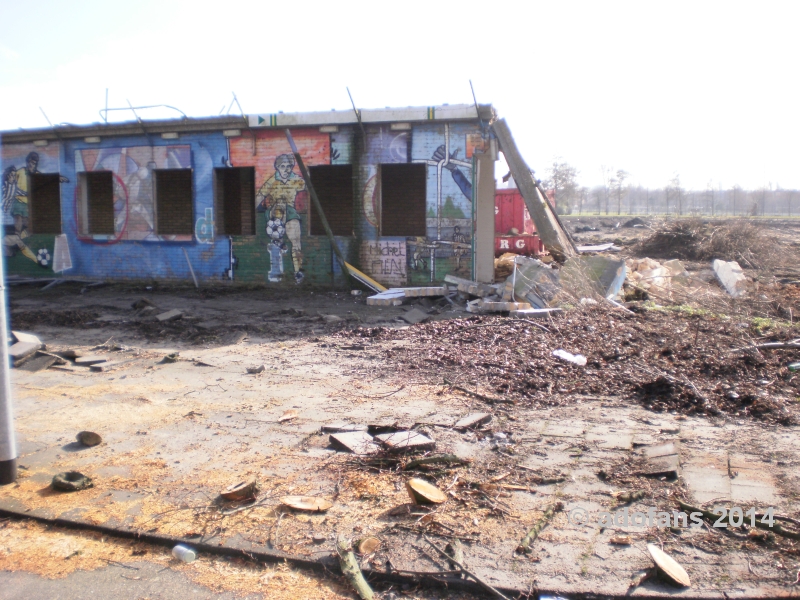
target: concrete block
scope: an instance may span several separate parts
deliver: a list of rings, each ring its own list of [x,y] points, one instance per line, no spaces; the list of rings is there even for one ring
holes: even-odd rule
[[[180,319],[183,317],[183,312],[177,309],[172,309],[172,310],[156,315],[156,319],[160,322],[167,322]]]
[[[12,334],[16,342],[22,342],[38,344],[42,344],[41,340],[37,336],[33,334],[23,332],[13,331],[12,330]]]
[[[489,423],[492,419],[492,413],[474,413],[464,417],[458,421],[454,426],[455,429],[461,429],[474,428]]]
[[[717,278],[726,290],[732,297],[737,298],[746,294],[746,278],[740,265],[735,261],[726,262],[718,259],[713,261],[712,266]]]
[[[416,324],[421,323],[431,318],[431,316],[423,311],[416,308],[414,308],[399,317],[410,324]]]
[[[57,362],[58,358],[50,355],[41,355],[26,361],[17,369],[32,372],[37,372],[48,368]]]
[[[420,433],[415,431],[397,431],[397,432],[382,434],[375,436],[375,439],[385,446],[390,452],[408,452],[433,450],[435,447],[435,441]]]
[[[428,297],[443,296],[447,294],[447,288],[440,286],[436,287],[424,287],[402,288],[405,297]]]
[[[42,347],[42,343],[24,342],[19,341],[11,346],[8,351],[9,356],[15,363],[24,359],[34,354]]]
[[[393,289],[367,298],[367,305],[372,306],[400,306],[405,298],[405,291]]]
[[[372,436],[365,431],[352,431],[330,434],[329,439],[332,445],[338,448],[352,453],[358,455],[367,455],[377,453],[379,449]]]

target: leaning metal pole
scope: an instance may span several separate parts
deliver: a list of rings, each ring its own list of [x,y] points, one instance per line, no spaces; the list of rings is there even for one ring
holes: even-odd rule
[[[17,477],[17,453],[13,417],[10,380],[8,346],[7,308],[5,278],[5,259],[0,254],[0,484],[4,485],[15,482]]]

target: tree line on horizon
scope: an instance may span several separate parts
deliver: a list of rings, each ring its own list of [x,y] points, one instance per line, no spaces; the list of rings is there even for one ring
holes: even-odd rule
[[[703,190],[690,190],[683,186],[677,173],[661,188],[650,188],[629,184],[630,173],[622,169],[601,168],[604,184],[592,187],[580,186],[577,182],[578,169],[557,158],[547,170],[547,178],[541,182],[555,204],[556,210],[560,215],[579,214],[614,215],[629,214],[670,214],[680,216],[800,216],[800,189],[783,189],[776,185],[769,184],[753,190],[747,190],[737,185],[723,190],[710,184]]]

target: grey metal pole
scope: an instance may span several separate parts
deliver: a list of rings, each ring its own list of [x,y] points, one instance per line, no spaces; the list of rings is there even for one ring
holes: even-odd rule
[[[5,258],[0,255],[0,486],[15,482],[17,478],[17,452],[13,419],[9,366],[8,343],[7,310],[5,280]]]

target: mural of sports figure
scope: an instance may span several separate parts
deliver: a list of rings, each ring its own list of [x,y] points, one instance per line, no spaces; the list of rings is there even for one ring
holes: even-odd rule
[[[13,166],[7,167],[3,173],[2,189],[3,195],[3,213],[10,214],[13,219],[13,234],[9,231],[3,236],[3,250],[6,257],[14,256],[18,251],[31,260],[41,266],[46,267],[49,261],[41,261],[27,245],[24,241],[29,235],[29,203],[28,199],[31,183],[31,175],[38,172],[39,155],[35,152],[31,152],[27,155],[25,167],[17,169]],[[60,176],[60,182],[69,182],[66,177]]]
[[[462,171],[453,162],[449,162],[443,167],[450,172],[454,181],[466,198],[472,200],[472,183]],[[435,151],[432,156],[432,160],[437,162],[443,160],[446,154],[445,145],[440,145]],[[458,154],[458,148],[450,155],[450,159],[456,159]]]
[[[291,255],[296,283],[300,284],[304,280],[301,240],[301,219],[296,209],[295,203],[298,194],[306,190],[305,181],[293,171],[296,162],[291,154],[281,154],[274,161],[275,174],[265,181],[256,194],[257,208],[258,212],[268,212],[267,225],[267,233],[271,240],[271,244],[280,248],[276,234],[282,239],[284,232],[291,245]],[[275,260],[277,253],[271,252],[272,269],[269,277],[270,281],[279,281],[283,268],[276,269]]]

